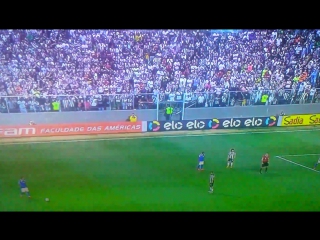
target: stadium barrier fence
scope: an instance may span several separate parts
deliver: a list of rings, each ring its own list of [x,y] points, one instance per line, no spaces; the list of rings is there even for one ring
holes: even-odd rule
[[[283,90],[279,90],[254,90],[245,92],[241,91],[230,91],[226,90],[222,91],[218,94],[206,91],[200,92],[160,93],[113,94],[77,95],[46,95],[10,96],[0,96],[0,113],[23,113],[46,112],[93,111],[118,110],[129,110],[156,109],[163,112],[167,104],[173,105],[177,114],[184,114],[184,108],[199,108],[222,107],[226,106],[230,107],[237,106],[270,105],[308,104],[320,103],[320,89],[313,89],[309,91],[300,92],[296,89],[289,89]],[[267,94],[268,98],[267,103],[261,103],[262,94]],[[53,110],[53,104],[58,103],[58,110]]]

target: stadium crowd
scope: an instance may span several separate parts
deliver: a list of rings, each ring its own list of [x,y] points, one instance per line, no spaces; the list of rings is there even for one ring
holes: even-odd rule
[[[210,107],[261,104],[283,104],[313,102],[318,101],[319,76],[320,54],[320,30],[305,29],[291,30],[230,30],[224,31],[210,30],[62,30],[0,30],[0,112],[57,111],[154,108],[157,94],[161,101],[181,101],[185,92],[185,101],[189,103],[187,107]],[[266,94],[266,101],[260,102]]]

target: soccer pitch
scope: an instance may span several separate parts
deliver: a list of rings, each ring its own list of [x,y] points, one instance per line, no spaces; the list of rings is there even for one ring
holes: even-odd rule
[[[312,169],[318,157],[320,141],[318,128],[299,131],[291,128],[286,132],[277,132],[273,131],[262,133],[203,135],[189,136],[180,136],[126,139],[109,139],[98,141],[75,141],[32,144],[28,143],[0,145],[0,211],[320,211],[320,173]],[[32,198],[20,197],[18,180],[22,175],[26,178]],[[270,166],[267,173],[259,174],[261,156],[266,152],[271,155]],[[237,156],[233,169],[226,169],[226,159],[229,148],[235,148]],[[205,171],[197,171],[197,157],[202,150],[206,153]],[[212,169],[216,175],[214,194],[208,194],[209,173]],[[50,198],[50,202],[44,202],[45,197]]]

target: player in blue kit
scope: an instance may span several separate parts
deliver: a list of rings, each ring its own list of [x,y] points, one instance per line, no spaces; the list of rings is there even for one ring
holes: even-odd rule
[[[22,176],[21,178],[18,182],[18,183],[20,187],[21,193],[20,197],[22,197],[23,194],[25,194],[30,198],[31,198],[26,182],[24,178]]]
[[[204,168],[205,153],[203,152],[199,154],[198,159],[198,168],[196,169],[200,170],[204,170],[203,166]]]

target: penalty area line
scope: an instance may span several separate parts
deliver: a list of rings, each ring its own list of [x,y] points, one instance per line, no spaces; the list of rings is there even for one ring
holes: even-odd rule
[[[300,154],[286,155],[281,155],[282,157],[286,156],[287,157],[294,156],[292,157],[297,156],[313,156],[320,155],[319,153],[311,153],[309,154]]]
[[[319,129],[311,129],[289,130],[278,130],[272,131],[274,130],[264,131],[255,131],[233,132],[228,132],[230,133],[222,132],[216,132],[200,134],[189,134],[167,135],[144,136],[121,137],[109,138],[89,139],[85,139],[63,140],[58,140],[46,141],[48,140],[40,141],[15,142],[9,142],[5,143],[5,142],[1,143],[0,141],[0,146],[5,145],[14,145],[37,144],[60,143],[84,142],[107,141],[131,140],[140,139],[151,139],[172,138],[195,137],[216,136],[239,135],[262,134],[282,133],[301,132],[309,132],[320,131],[320,127]],[[147,133],[151,133],[153,132],[149,132]]]
[[[307,169],[318,173],[320,172],[316,170],[303,165],[292,161],[280,156],[274,156],[277,158],[290,163],[296,165]]]

